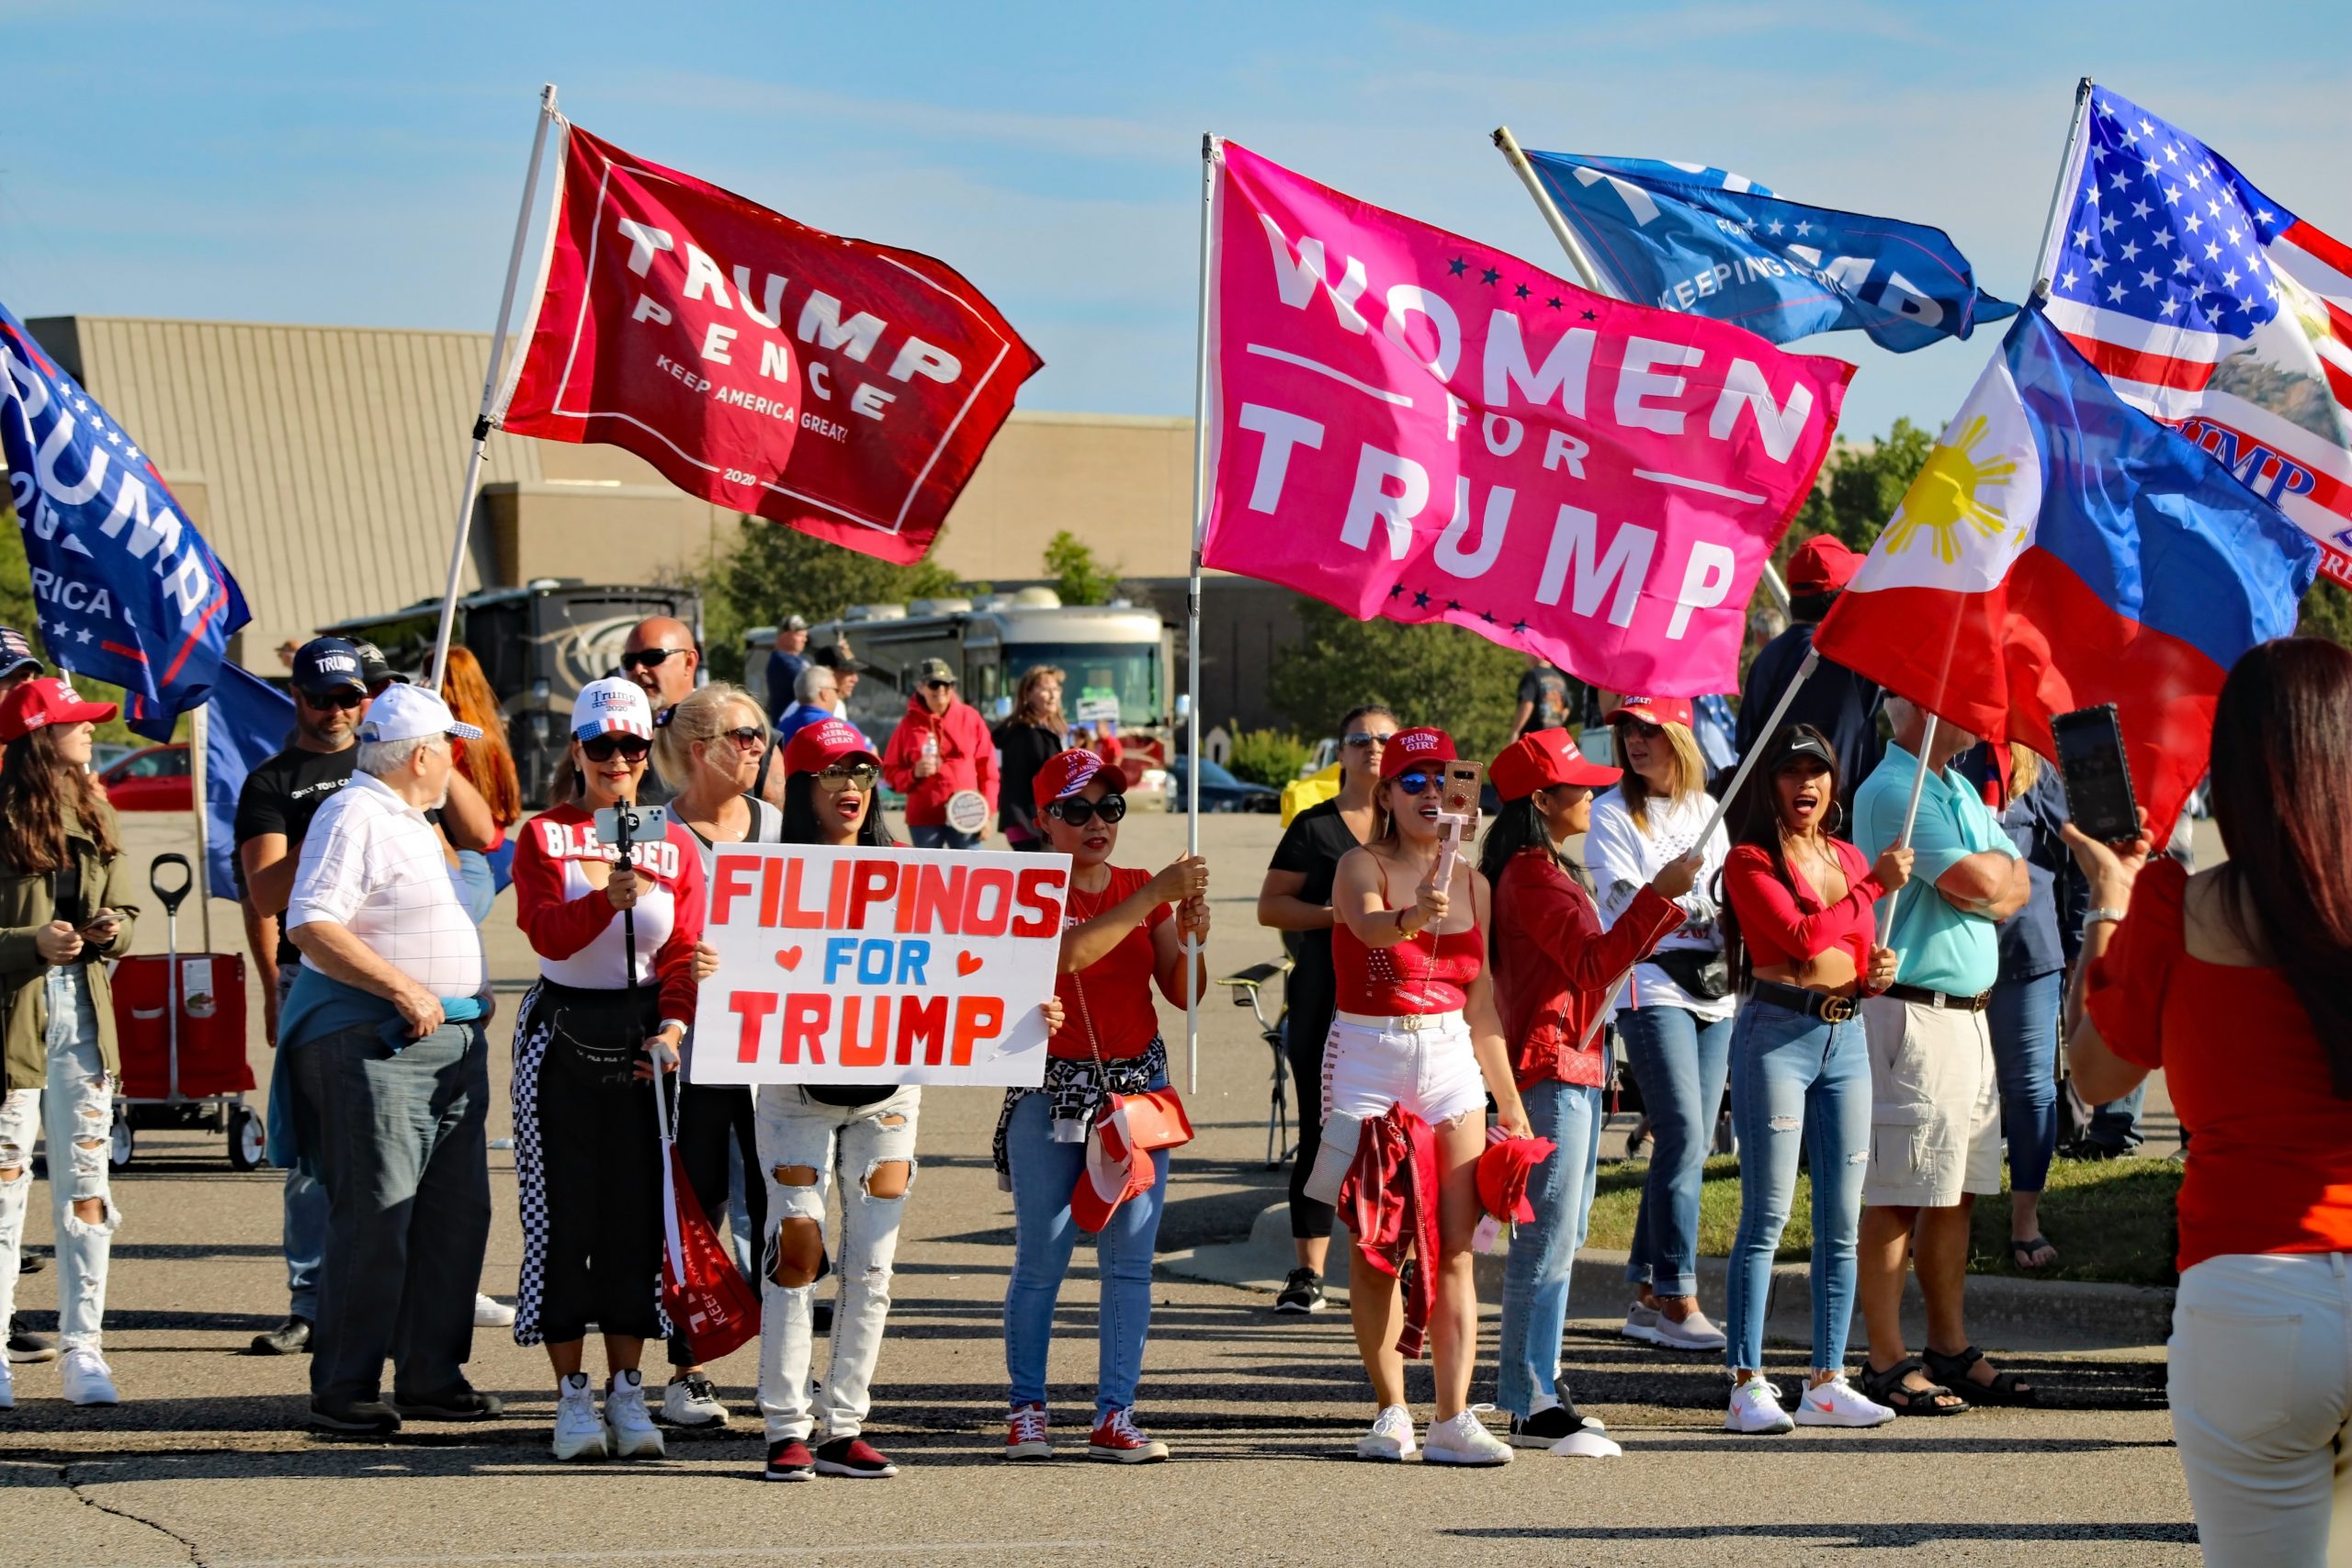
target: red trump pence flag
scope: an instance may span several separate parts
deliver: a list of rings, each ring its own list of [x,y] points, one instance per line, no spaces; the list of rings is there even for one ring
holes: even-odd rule
[[[635,157],[579,128],[566,125],[562,179],[550,225],[544,284],[503,401],[503,430],[558,441],[610,443],[638,454],[684,491],[897,563],[920,559],[1012,407],[1017,389],[1043,363],[983,295],[954,269],[928,255],[820,232],[708,183]]]
[[[1852,367],[1840,359],[1788,354],[1737,326],[1593,295],[1499,251],[1345,196],[1227,142],[1214,144],[1210,421],[1215,483],[1203,555],[1206,565],[1291,586],[1363,619],[1451,623],[1544,657],[1602,688],[1673,696],[1736,690],[1746,606],[1766,562],[1823,465]]]

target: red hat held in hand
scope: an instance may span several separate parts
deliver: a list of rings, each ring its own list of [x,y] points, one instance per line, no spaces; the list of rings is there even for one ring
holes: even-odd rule
[[[1622,769],[1594,763],[1581,750],[1574,736],[1565,728],[1532,731],[1497,755],[1488,771],[1488,777],[1503,801],[1514,801],[1556,784],[1576,784],[1599,789],[1613,784],[1623,778]]]
[[[1558,1148],[1552,1140],[1539,1137],[1509,1137],[1497,1129],[1490,1129],[1488,1145],[1477,1160],[1476,1177],[1482,1209],[1500,1222],[1531,1223],[1537,1217],[1526,1192],[1533,1171]]]

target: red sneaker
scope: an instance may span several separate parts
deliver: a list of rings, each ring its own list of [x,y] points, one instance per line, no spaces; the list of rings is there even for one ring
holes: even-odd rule
[[[813,1480],[815,1472],[814,1458],[804,1441],[794,1438],[769,1443],[763,1475],[765,1481],[789,1483]]]
[[[1041,1404],[1033,1404],[1013,1409],[1010,1414],[1005,1456],[1008,1461],[1050,1460],[1053,1451],[1047,1434],[1047,1409]]]
[[[815,1463],[817,1471],[821,1475],[853,1478],[891,1478],[898,1473],[895,1464],[860,1438],[851,1437],[831,1439],[816,1450]]]
[[[1114,1410],[1090,1435],[1090,1459],[1116,1463],[1141,1463],[1164,1461],[1170,1457],[1166,1443],[1150,1438],[1136,1427],[1127,1409]]]

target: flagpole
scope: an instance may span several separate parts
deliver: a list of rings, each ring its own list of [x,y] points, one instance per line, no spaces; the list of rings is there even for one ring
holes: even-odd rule
[[[209,843],[209,804],[207,798],[207,754],[209,737],[208,702],[192,709],[189,748],[197,856],[197,892],[198,897],[201,940],[204,952],[212,952]]]
[[[2048,296],[2052,266],[2052,242],[2058,231],[2061,209],[2078,169],[2077,157],[2094,84],[2088,76],[2079,78],[2075,104],[2062,163],[2054,183],[2041,245],[2037,253],[2037,272],[2031,293],[2035,299]]]
[[[1566,254],[1582,285],[1590,291],[1624,303],[1624,296],[1604,281],[1584,246],[1548,192],[1508,126],[1494,130],[1491,138],[1525,186],[1545,222]],[[1776,568],[1768,558],[1763,566],[1762,581],[1783,617],[1792,615],[1790,592]]]
[[[1929,770],[1928,759],[1934,746],[1939,722],[1937,716],[1930,711],[1927,718],[1901,832],[1896,841],[1896,847],[1906,848],[1910,845],[1926,780]],[[1887,895],[1880,927],[1878,945],[1890,946],[1893,925],[1901,888]]]
[[[551,83],[543,85],[538,116],[492,347],[480,411],[472,433],[471,445],[462,484],[457,525],[431,664],[426,673],[426,685],[438,690],[452,637],[457,602],[469,547],[471,518],[479,488],[494,399],[501,380],[509,319],[515,296],[548,129],[557,117],[557,87]]]
[[[1199,739],[1202,728],[1200,690],[1203,551],[1209,497],[1208,456],[1208,383],[1211,354],[1210,329],[1215,236],[1213,231],[1216,171],[1216,137],[1204,132],[1201,142],[1202,166],[1196,361],[1193,519],[1187,614],[1188,711],[1183,739],[1187,796],[1186,854],[1199,854]],[[1199,964],[1204,944],[1194,940],[1186,942],[1186,1043],[1187,1093],[1198,1093],[1199,1027]]]

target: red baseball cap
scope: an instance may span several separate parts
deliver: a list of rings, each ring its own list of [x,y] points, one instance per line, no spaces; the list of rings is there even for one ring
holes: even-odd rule
[[[62,677],[29,679],[0,699],[0,741],[15,741],[47,725],[104,722],[116,716],[118,705],[83,701]]]
[[[1504,801],[1519,800],[1540,789],[1564,784],[1600,788],[1616,784],[1623,777],[1622,770],[1591,762],[1581,751],[1574,736],[1566,728],[1529,732],[1497,756],[1489,768],[1488,777]]]
[[[1694,716],[1693,705],[1688,698],[1626,695],[1604,716],[1604,722],[1614,724],[1620,717],[1632,716],[1653,725],[1678,724],[1687,728],[1692,727]]]
[[[831,718],[802,728],[786,746],[785,760],[786,774],[817,773],[848,757],[861,757],[878,765],[879,760],[862,733],[854,726],[841,718]]]
[[[1385,783],[1412,766],[1453,761],[1458,757],[1453,739],[1445,730],[1433,727],[1417,727],[1400,730],[1390,739],[1383,750],[1380,777]]]
[[[1150,1192],[1157,1179],[1157,1168],[1150,1152],[1133,1145],[1125,1112],[1114,1096],[1088,1133],[1084,1164],[1073,1188],[1070,1204],[1071,1217],[1081,1232],[1099,1235],[1125,1200]]]
[[[1539,1137],[1511,1137],[1501,1134],[1499,1129],[1490,1129],[1488,1145],[1476,1162],[1476,1179],[1482,1208],[1498,1221],[1530,1223],[1538,1217],[1526,1193],[1530,1179],[1536,1168],[1558,1147],[1552,1140]]]
[[[1083,748],[1073,748],[1056,754],[1041,765],[1033,781],[1033,800],[1039,808],[1078,794],[1099,778],[1111,793],[1124,793],[1125,780],[1122,768],[1107,761],[1098,751]]]
[[[1807,540],[1793,552],[1788,564],[1787,585],[1792,592],[1819,593],[1842,590],[1854,578],[1864,558],[1832,535],[1823,534]]]

